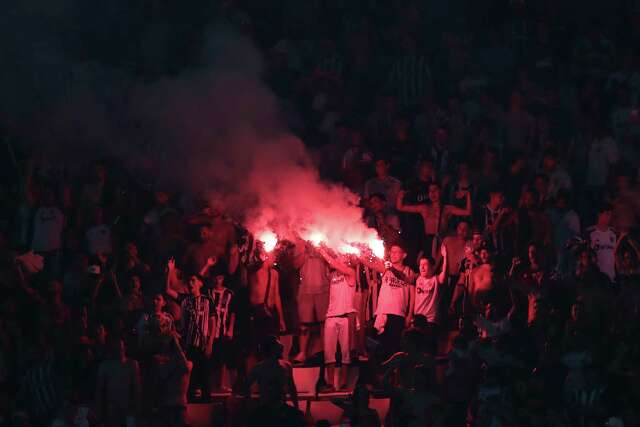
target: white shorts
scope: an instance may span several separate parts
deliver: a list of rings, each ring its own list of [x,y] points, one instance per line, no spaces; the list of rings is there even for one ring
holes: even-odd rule
[[[341,317],[327,317],[324,326],[324,358],[325,364],[331,364],[336,363],[336,353],[338,344],[340,344],[342,364],[349,364],[351,361],[351,352],[354,341],[355,323],[355,314],[353,313],[347,316]]]

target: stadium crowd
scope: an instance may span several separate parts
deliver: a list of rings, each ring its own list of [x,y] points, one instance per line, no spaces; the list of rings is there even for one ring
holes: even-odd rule
[[[210,12],[253,39],[265,56],[265,81],[281,101],[293,131],[306,143],[324,180],[340,182],[362,198],[363,221],[376,230],[386,243],[386,259],[342,254],[297,238],[283,241],[271,252],[220,206],[197,193],[143,187],[110,157],[82,163],[54,163],[35,146],[15,144],[4,159],[0,217],[0,426],[184,426],[188,402],[207,402],[223,393],[228,401],[215,412],[214,425],[304,425],[312,422],[299,409],[293,367],[322,365],[316,395],[351,394],[334,402],[344,410],[344,422],[354,426],[582,427],[639,425],[640,301],[640,145],[640,3],[632,1],[587,2],[360,0],[284,1],[225,1]],[[392,398],[384,420],[368,405],[369,394]],[[174,15],[158,6],[153,19],[170,21]],[[259,402],[247,403],[253,383],[257,383]],[[349,380],[357,366],[357,384]]]

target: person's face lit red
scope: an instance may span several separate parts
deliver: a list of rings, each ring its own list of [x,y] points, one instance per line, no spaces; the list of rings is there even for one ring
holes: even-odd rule
[[[425,162],[420,165],[420,167],[418,173],[420,180],[425,181],[431,178],[434,174],[433,165],[430,163]]]
[[[609,226],[611,221],[612,213],[612,211],[608,210],[609,211],[604,211],[599,213],[598,216],[598,224],[602,226]]]
[[[536,203],[536,201],[533,193],[529,192],[524,193],[523,201],[523,205],[527,208],[531,209],[531,208],[535,207]]]
[[[191,294],[196,295],[194,294],[199,294],[201,289],[203,285],[202,281],[197,277],[195,276],[191,276],[189,280],[189,289]]]
[[[563,211],[567,209],[568,209],[568,203],[566,198],[564,197],[557,197],[556,202],[556,208],[559,210]]]
[[[378,197],[372,197],[369,202],[371,210],[375,213],[379,213],[383,211],[386,205],[386,203]]]
[[[482,234],[476,233],[474,233],[472,237],[472,244],[473,248],[478,248],[482,245],[483,239],[483,238]]]
[[[534,187],[539,194],[544,195],[547,193],[547,183],[545,179],[541,177],[537,177],[534,181]]]
[[[490,204],[493,206],[498,207],[502,206],[502,205],[504,201],[504,195],[501,193],[491,193],[490,198]]]
[[[215,281],[216,287],[221,288],[224,286],[224,275],[218,275],[215,277]]]
[[[458,166],[458,175],[459,179],[468,179],[470,174],[469,167],[468,165],[463,163]]]
[[[135,243],[128,243],[126,246],[126,251],[128,256],[135,258],[138,257],[138,249]]]
[[[98,324],[96,328],[96,337],[99,341],[103,342],[106,340],[107,332],[107,331],[103,324]]]
[[[424,277],[429,277],[433,276],[433,267],[431,263],[428,259],[422,258],[420,260],[419,267],[419,271],[421,276]]]
[[[466,240],[468,236],[469,230],[469,224],[465,222],[461,222],[457,225],[456,230],[456,235]]]
[[[378,178],[385,178],[388,174],[388,166],[386,162],[381,160],[380,160],[376,162],[375,167],[376,174]]]
[[[486,249],[482,249],[480,252],[480,259],[483,264],[489,263],[490,259],[490,252]]]
[[[400,141],[400,142],[408,140],[409,136],[409,123],[403,120],[399,120],[395,125],[395,131],[394,129],[395,137],[396,141]]]
[[[161,294],[156,294],[153,299],[153,303],[154,309],[155,312],[159,312],[162,311],[165,305],[165,301],[163,295]]]
[[[551,156],[546,156],[543,161],[543,166],[544,170],[548,172],[552,172],[555,168],[557,163],[555,158]]]
[[[398,246],[392,246],[389,252],[389,260],[394,264],[402,263],[404,260],[406,256],[406,254],[402,248]]]
[[[157,203],[163,205],[167,203],[169,199],[169,197],[168,193],[161,191],[159,191],[155,193],[155,199]]]
[[[536,263],[537,261],[537,250],[536,246],[532,245],[529,245],[528,248],[528,258],[530,263]]]
[[[590,260],[589,253],[586,251],[582,251],[579,256],[579,262],[580,264],[583,268],[589,266],[590,262]]]
[[[519,157],[513,161],[510,166],[510,170],[512,174],[516,174],[520,172],[524,167],[524,159],[520,157]]]
[[[140,293],[141,291],[141,285],[140,278],[137,276],[133,276],[131,280],[132,287],[132,291],[135,293]]]
[[[429,198],[432,203],[439,202],[440,200],[440,188],[436,185],[430,185],[428,194]]]

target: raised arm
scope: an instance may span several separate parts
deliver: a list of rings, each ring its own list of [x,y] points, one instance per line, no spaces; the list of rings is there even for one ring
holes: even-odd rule
[[[634,251],[636,256],[636,258],[640,260],[640,248],[638,244],[634,239],[627,235],[627,238],[630,245]]]
[[[450,215],[457,216],[470,216],[472,213],[471,195],[469,191],[465,191],[466,195],[466,203],[465,208],[461,208],[451,205],[447,205],[446,208]]]
[[[423,205],[408,205],[404,204],[404,199],[405,193],[404,191],[400,191],[397,196],[396,203],[396,209],[401,212],[421,214],[425,213]]]
[[[116,294],[119,299],[121,299],[124,297],[123,296],[115,271],[111,271],[110,273],[113,283]]]
[[[384,260],[383,260],[376,257],[372,258],[366,259],[361,258],[361,262],[367,267],[379,273],[383,274],[385,273],[387,269]]]
[[[45,299],[35,290],[28,284],[21,266],[20,262],[16,262],[16,268],[18,273],[19,279],[19,283],[22,289],[27,295],[38,303],[38,304],[43,305],[46,303]]]
[[[239,249],[237,244],[232,244],[230,248],[229,249],[229,254],[228,273],[231,275],[235,274],[236,271],[239,265],[240,260]]]
[[[445,283],[448,273],[448,254],[447,250],[446,245],[442,244],[441,247],[441,253],[443,260],[442,269],[437,278],[437,280],[438,284],[442,284]]]
[[[201,276],[205,277],[207,276],[209,271],[218,261],[217,257],[208,257],[207,261],[206,262],[201,269],[199,273]]]
[[[356,272],[355,274],[355,269],[350,267],[345,264],[340,260],[338,258],[334,257],[327,252],[325,248],[321,246],[318,251],[329,265],[336,270],[342,273],[351,277],[355,278]]]
[[[92,306],[95,310],[97,298],[99,294],[100,290],[105,279],[104,274],[101,274],[93,290],[91,302],[92,302]]]
[[[178,299],[178,294],[171,286],[172,281],[176,278],[175,260],[174,258],[170,258],[167,263],[167,276],[165,289],[165,293],[170,297],[174,299]]]

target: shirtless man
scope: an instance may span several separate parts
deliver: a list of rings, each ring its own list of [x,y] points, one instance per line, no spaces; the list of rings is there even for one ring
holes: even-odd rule
[[[274,253],[265,251],[262,245],[258,242],[257,255],[260,261],[257,268],[249,273],[249,297],[251,308],[251,329],[254,337],[253,344],[254,350],[268,335],[275,335],[286,330],[279,288],[279,276],[278,271],[273,268],[275,257]]]
[[[489,293],[495,289],[496,283],[496,279],[492,255],[488,248],[481,248],[479,252],[480,264],[471,270],[468,290],[467,307],[479,310],[482,308],[483,300]],[[464,280],[463,276],[460,280]]]
[[[470,216],[472,212],[471,199],[470,193],[466,191],[460,196],[466,196],[466,205],[464,209],[451,205],[443,203],[441,199],[441,189],[438,183],[430,183],[428,192],[430,204],[405,205],[404,202],[405,191],[399,192],[396,202],[397,211],[418,214],[422,216],[424,223],[424,230],[425,238],[423,248],[423,254],[432,257],[437,257],[439,243],[438,239],[447,231],[449,221],[452,216]]]
[[[209,257],[218,258],[223,258],[228,264],[229,274],[233,274],[237,268],[239,259],[238,254],[237,238],[234,225],[224,217],[222,209],[219,205],[215,204],[212,206],[205,204],[201,213],[187,219],[188,223],[199,226],[199,241],[190,245],[187,250],[183,264],[189,267],[193,271],[198,271],[204,265]]]
[[[120,339],[115,339],[110,344],[110,355],[105,361],[101,362],[98,368],[95,398],[97,411],[102,417],[105,426],[119,426],[124,424],[125,420],[134,419],[141,409],[141,392],[140,369],[137,361],[127,357],[125,343]]]
[[[282,356],[283,346],[275,336],[267,336],[260,344],[264,359],[253,368],[248,375],[245,387],[245,395],[248,395],[251,386],[254,382],[258,382],[260,397],[260,402],[261,406],[272,407],[277,407],[285,404],[285,395],[289,395],[296,409],[299,409],[297,390],[294,382],[292,366],[289,362],[282,360]]]
[[[495,289],[495,282],[496,280],[494,268],[495,266],[491,252],[484,243],[477,246],[473,245],[476,249],[468,253],[465,262],[466,268],[461,271],[460,277],[451,297],[451,303],[449,307],[449,316],[456,312],[455,307],[461,300],[464,302],[462,309],[463,313],[472,308],[479,310],[482,308],[482,298]],[[480,235],[475,232],[474,233],[474,240]]]

